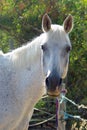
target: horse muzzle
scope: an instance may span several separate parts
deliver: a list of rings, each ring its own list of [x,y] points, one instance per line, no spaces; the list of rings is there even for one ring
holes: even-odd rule
[[[61,89],[62,78],[59,77],[58,74],[52,75],[54,74],[50,74],[46,79],[45,81],[47,89],[47,93],[49,96],[58,97],[60,95]]]

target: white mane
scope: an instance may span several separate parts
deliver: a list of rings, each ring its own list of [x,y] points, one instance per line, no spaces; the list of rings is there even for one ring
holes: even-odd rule
[[[62,38],[63,39],[65,40],[68,36],[64,30],[64,27],[63,26],[54,24],[55,25],[51,25],[51,29],[48,34],[49,34],[49,38],[50,37],[54,40],[60,40],[60,42]]]
[[[40,56],[40,36],[36,38],[31,42],[26,45],[25,45],[14,50],[13,51],[6,54],[3,55],[5,55],[9,57],[10,57],[11,61],[12,59],[13,65],[14,65],[18,67],[19,65],[19,67],[22,66],[20,67],[26,66],[33,63],[33,61],[34,63],[36,59],[37,60],[39,54]]]

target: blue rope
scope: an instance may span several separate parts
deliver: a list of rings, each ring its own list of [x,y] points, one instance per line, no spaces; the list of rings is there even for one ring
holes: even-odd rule
[[[87,119],[85,119],[81,118],[78,114],[78,116],[76,115],[74,116],[65,112],[64,113],[64,119],[68,119],[72,118],[81,120],[82,121],[86,121],[87,123]],[[66,100],[67,101],[68,101],[74,105],[79,108],[82,106],[75,103],[75,102],[69,99],[65,96],[63,94],[62,93],[61,98],[60,102],[59,100],[60,104]],[[84,107],[83,106],[83,108],[84,108]]]
[[[58,99],[57,97],[56,100],[56,122],[57,130],[58,130],[58,123],[59,119],[58,114],[59,116],[59,111],[60,107],[59,109],[60,104],[61,104],[65,101],[67,101],[71,103],[79,109],[81,106],[82,108],[82,105],[80,105],[76,104],[76,103],[65,96],[66,91],[65,93],[65,91],[61,93],[61,96],[59,100]],[[74,116],[65,112],[64,113],[64,120],[67,119],[76,119],[87,122],[87,119],[85,119],[81,118],[78,114],[78,116],[76,115]],[[85,107],[83,107],[83,108],[84,108]]]
[[[80,106],[73,101],[66,97],[62,95],[62,98],[68,101],[77,107],[78,107]]]
[[[68,119],[72,118],[77,119],[83,119],[81,117],[76,115],[77,116],[74,116],[65,112],[64,113],[64,119]]]
[[[61,105],[65,100],[64,96],[65,97],[62,93],[60,100],[59,101]]]

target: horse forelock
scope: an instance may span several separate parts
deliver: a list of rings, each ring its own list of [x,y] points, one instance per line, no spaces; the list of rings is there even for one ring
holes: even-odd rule
[[[46,37],[45,35],[46,40],[50,40],[51,41],[49,42],[54,41],[53,43],[56,42],[60,44],[60,43],[62,44],[60,45],[65,44],[69,43],[70,44],[69,38],[67,33],[65,32],[64,27],[60,25],[52,24],[51,26],[51,30],[48,32],[46,32]]]

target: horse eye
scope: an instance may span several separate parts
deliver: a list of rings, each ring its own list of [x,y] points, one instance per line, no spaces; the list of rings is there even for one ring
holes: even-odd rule
[[[45,45],[41,45],[42,50],[45,51],[46,50],[46,46]]]
[[[68,46],[67,45],[66,50],[67,53],[70,52],[71,48],[72,47]]]

